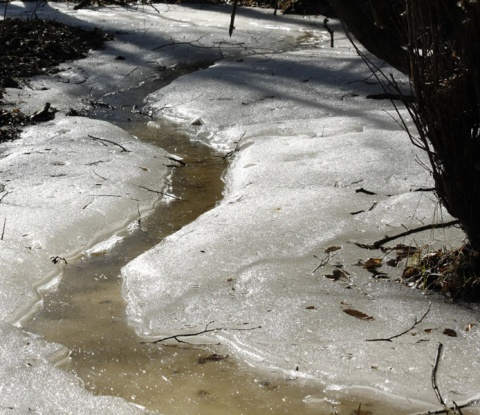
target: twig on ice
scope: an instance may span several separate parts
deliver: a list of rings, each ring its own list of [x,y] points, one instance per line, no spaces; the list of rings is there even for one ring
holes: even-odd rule
[[[404,232],[388,237],[386,237],[377,241],[372,244],[364,244],[353,242],[356,245],[362,248],[367,249],[378,249],[386,243],[402,237],[410,235],[415,233],[438,228],[444,228],[460,224],[458,220],[454,220],[448,222],[437,224],[431,224],[422,226],[414,229],[410,229]]]
[[[430,303],[428,308],[422,317],[418,320],[415,317],[415,321],[413,325],[407,329],[400,333],[387,338],[369,339],[365,341],[372,342],[376,342],[381,341],[390,342],[394,339],[399,337],[409,332],[422,322],[430,311],[431,307]]]
[[[151,192],[159,194],[176,199],[177,200],[182,200],[182,199],[174,195],[164,192],[148,188],[148,187],[140,185],[137,186]]]
[[[5,239],[4,238],[5,231],[6,225],[6,218],[5,216],[4,220],[2,232],[0,239],[1,240]]]
[[[231,329],[227,328],[207,328],[215,321],[210,321],[206,326],[204,330],[198,332],[192,333],[179,334],[170,336],[153,341],[145,341],[140,343],[146,344],[144,343],[153,344],[160,343],[165,341],[174,339],[179,343],[189,343],[178,338],[180,337],[192,337],[207,333],[219,331],[249,331],[261,328],[261,326],[254,327],[250,328],[240,329],[242,328],[235,328]]]
[[[440,360],[441,354],[443,348],[443,344],[439,343],[438,345],[437,352],[434,365],[432,371],[431,379],[432,383],[432,386],[438,399],[440,403],[448,413],[449,411],[441,394],[437,385],[436,380],[436,374],[438,369],[438,365]]]
[[[106,139],[97,137],[90,135],[87,136],[95,140],[97,140],[102,142],[106,142],[112,144],[121,148],[122,152],[129,152],[131,151],[126,149],[126,148],[119,144],[113,141]]]

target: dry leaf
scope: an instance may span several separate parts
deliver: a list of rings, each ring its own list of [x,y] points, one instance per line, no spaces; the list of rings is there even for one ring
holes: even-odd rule
[[[466,331],[468,332],[472,330],[475,325],[475,323],[471,323],[467,326]]]
[[[457,335],[456,331],[452,329],[446,328],[445,330],[444,328],[443,334],[451,337],[457,337]]]
[[[312,310],[316,309],[316,307],[312,305],[311,306],[307,306],[306,309],[308,310]]]
[[[338,250],[342,249],[342,247],[338,246],[332,246],[325,249],[324,253],[329,254]]]
[[[360,311],[353,309],[344,309],[343,311],[347,314],[348,314],[359,319],[366,320],[374,320],[374,317],[368,315]]]
[[[363,266],[365,269],[373,268],[377,268],[382,266],[382,260],[379,258],[369,258],[365,263]]]

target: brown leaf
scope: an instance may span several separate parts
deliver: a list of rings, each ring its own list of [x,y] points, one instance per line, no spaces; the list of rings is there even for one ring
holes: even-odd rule
[[[374,268],[378,268],[382,266],[382,260],[379,258],[370,258],[365,262],[366,263],[362,266],[366,269]]]
[[[402,276],[404,277],[402,278],[408,279],[419,276],[420,274],[419,270],[415,267],[409,266],[405,268]]]
[[[314,310],[317,308],[315,306],[311,305],[309,306],[307,306],[306,309],[309,310]]]
[[[452,329],[446,328],[445,330],[444,328],[443,334],[451,337],[457,337],[457,335],[456,331]]]
[[[475,323],[471,323],[467,326],[466,331],[468,332],[472,330],[475,325]]]
[[[329,254],[338,250],[342,249],[342,247],[338,246],[332,246],[325,249],[324,253]]]
[[[368,315],[360,311],[353,309],[344,309],[343,311],[347,314],[362,320],[374,320],[374,317]]]

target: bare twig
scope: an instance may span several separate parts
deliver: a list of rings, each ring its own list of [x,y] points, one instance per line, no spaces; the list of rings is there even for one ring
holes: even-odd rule
[[[431,379],[432,383],[432,386],[438,399],[440,403],[448,413],[448,409],[436,383],[436,374],[438,369],[438,365],[441,357],[441,353],[443,348],[443,344],[439,343],[438,345],[437,352],[434,365],[432,371]]]
[[[231,38],[234,28],[235,30],[234,24],[236,13],[237,6],[238,0],[234,0],[233,5],[232,11],[230,24],[229,29],[229,35]]]
[[[459,402],[455,402],[452,407],[448,407],[426,410],[428,411],[423,411],[410,414],[408,415],[434,415],[447,414],[452,411],[457,410],[458,412],[461,408],[465,408],[477,404],[480,400],[480,394],[470,399]],[[461,415],[461,412],[458,413]]]
[[[129,152],[131,151],[126,149],[126,148],[119,144],[113,141],[106,139],[97,137],[90,135],[87,136],[95,140],[97,140],[102,142],[106,142],[112,144],[121,148],[122,152]]]
[[[5,231],[6,225],[6,216],[4,219],[3,227],[1,235],[0,240],[3,240],[4,238]]]
[[[410,229],[404,232],[388,237],[386,237],[377,241],[372,244],[364,244],[353,242],[356,245],[362,248],[369,249],[378,249],[387,242],[416,233],[428,230],[439,228],[444,228],[460,224],[458,220],[454,220],[448,222],[442,223],[425,225],[414,229]]]
[[[0,204],[6,196],[10,193],[12,192],[6,191],[5,192],[0,198]]]
[[[312,274],[315,274],[316,271],[327,264],[329,261],[331,257],[331,253],[328,253],[326,257],[322,259],[315,255],[313,255],[316,259],[320,260],[320,264],[312,271]]]
[[[152,189],[149,188],[141,185],[138,185],[138,187],[142,188],[150,192],[151,192],[163,195],[168,197],[173,198],[177,200],[182,200],[182,199],[176,196],[165,192]]]
[[[331,42],[331,46],[333,49],[334,45],[334,30],[329,26],[328,25],[329,19],[327,18],[325,18],[323,22],[323,25],[326,30],[327,30],[330,35]]]
[[[452,401],[455,411],[458,412],[459,415],[463,415],[463,413],[460,408],[455,401]]]
[[[434,364],[432,370],[431,378],[432,386],[439,401],[443,408],[432,409],[425,411],[413,413],[409,415],[430,415],[449,414],[453,413],[455,414],[462,415],[461,408],[465,408],[472,405],[477,404],[480,400],[480,394],[466,400],[457,402],[452,400],[452,405],[448,406],[445,402],[439,390],[436,380],[436,376],[443,348],[443,344],[439,343],[437,348],[437,352]]]
[[[140,343],[146,344],[144,343],[153,344],[160,343],[165,341],[173,339],[180,343],[188,343],[178,338],[180,337],[193,337],[207,333],[221,331],[249,331],[261,328],[260,326],[249,328],[241,329],[243,328],[213,328],[209,329],[209,326],[215,321],[210,321],[206,326],[204,330],[198,332],[192,333],[179,334],[166,337],[153,341],[145,341]]]
[[[415,317],[415,321],[413,325],[407,329],[400,333],[389,337],[388,338],[368,339],[365,341],[373,342],[377,342],[381,341],[390,342],[394,339],[408,333],[423,321],[430,311],[431,307],[430,303],[428,308],[422,317],[418,320]]]
[[[100,175],[93,170],[91,171],[97,176],[104,180],[108,180],[106,178]]]

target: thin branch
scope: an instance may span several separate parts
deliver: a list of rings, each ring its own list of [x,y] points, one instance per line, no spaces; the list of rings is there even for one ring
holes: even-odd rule
[[[104,177],[100,175],[93,170],[91,171],[97,176],[106,181],[108,180]]]
[[[327,30],[330,35],[331,42],[330,45],[333,49],[334,45],[334,31],[328,24],[329,20],[326,16],[323,22],[323,25],[326,30]]]
[[[443,344],[439,343],[438,345],[437,352],[434,365],[432,371],[431,379],[432,383],[432,386],[439,401],[446,411],[448,411],[448,408],[447,408],[444,400],[440,392],[436,382],[436,374],[438,369],[438,365],[441,357],[441,353],[443,348]]]
[[[182,199],[176,196],[162,191],[159,191],[140,185],[137,186],[151,192],[159,194],[176,199],[177,200],[182,200]]]
[[[229,29],[229,35],[231,38],[234,29],[235,29],[234,25],[236,13],[237,6],[238,0],[234,0],[233,5],[232,11],[230,24]]]
[[[457,220],[447,222],[438,224],[431,224],[422,226],[414,229],[410,229],[404,232],[388,237],[386,237],[377,241],[372,244],[364,244],[353,242],[356,245],[362,248],[367,249],[378,249],[386,243],[402,237],[427,230],[435,229],[440,228],[444,228],[457,225],[461,222]]]
[[[235,328],[231,329],[227,328],[215,328],[209,329],[208,327],[215,321],[210,321],[206,326],[204,330],[198,332],[192,333],[179,334],[166,337],[153,341],[145,341],[140,343],[145,344],[153,344],[160,343],[165,341],[174,339],[179,343],[188,343],[184,341],[179,339],[179,337],[193,337],[201,335],[207,333],[221,331],[249,331],[262,328],[262,326],[255,327],[242,329],[243,328]]]
[[[4,238],[5,231],[6,225],[6,216],[4,219],[3,227],[1,235],[0,240],[3,240]]]
[[[5,192],[0,198],[0,204],[6,196],[10,193],[12,192],[6,191]]]
[[[405,334],[406,334],[412,330],[424,320],[430,311],[431,307],[431,303],[430,303],[428,308],[422,317],[418,320],[415,317],[415,321],[413,325],[407,329],[400,333],[387,338],[368,339],[365,341],[372,342],[376,342],[381,341],[390,342],[394,339],[400,337]]]
[[[317,255],[313,255],[315,258],[321,261],[319,265],[312,271],[312,274],[315,274],[317,270],[326,265],[329,261],[331,257],[331,253],[328,253],[326,257],[324,259],[320,259]]]
[[[452,401],[455,411],[457,411],[459,415],[463,415],[463,413],[460,408],[455,401]]]
[[[480,400],[480,395],[473,398],[459,402],[454,402],[454,406],[435,409],[430,409],[430,410],[413,413],[408,415],[432,415],[449,414],[449,412],[457,410],[458,412],[461,408],[465,408],[477,404]],[[460,414],[461,415],[461,411]]]
[[[106,142],[112,144],[121,148],[122,152],[131,152],[131,151],[126,149],[126,148],[119,144],[113,141],[106,139],[97,137],[90,135],[87,136],[95,140],[97,140],[102,142]]]

